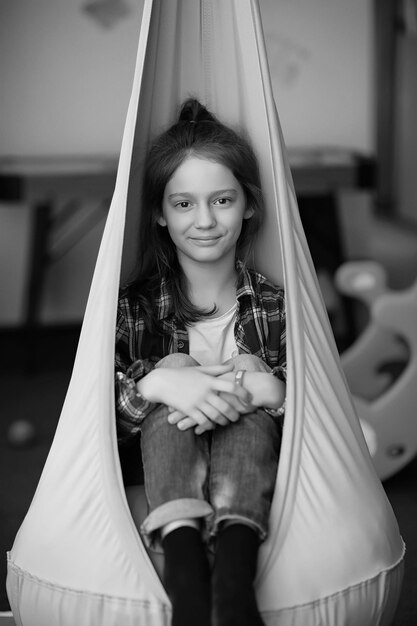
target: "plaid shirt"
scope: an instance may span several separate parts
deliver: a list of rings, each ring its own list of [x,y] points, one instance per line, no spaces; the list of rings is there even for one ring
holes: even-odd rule
[[[180,352],[189,354],[189,339],[187,329],[179,325],[173,310],[172,299],[163,279],[157,303],[158,319],[162,325],[163,335],[152,334],[146,329],[138,301],[126,295],[119,297],[116,334],[115,374],[116,384],[116,407],[119,439],[126,439],[135,435],[140,429],[140,423],[155,406],[138,393],[135,383],[151,371],[159,360],[168,354]],[[237,290],[237,303],[236,320],[234,329],[236,345],[240,353],[248,353],[258,356],[272,369],[272,373],[282,379],[286,380],[286,340],[285,303],[283,289],[274,285],[259,273],[242,268]]]

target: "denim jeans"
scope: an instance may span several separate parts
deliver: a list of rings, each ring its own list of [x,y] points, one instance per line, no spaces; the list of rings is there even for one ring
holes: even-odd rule
[[[255,526],[262,541],[267,536],[270,508],[276,480],[282,429],[280,420],[261,409],[241,416],[239,420],[226,426],[217,425],[215,430],[196,435],[193,428],[183,431],[168,422],[168,407],[159,404],[144,420],[141,427],[141,441],[146,493],[149,512],[141,527],[142,536],[148,545],[153,545],[158,539],[158,530],[168,523],[182,519],[200,519],[204,536],[208,539],[215,536],[221,523],[227,520],[237,520]],[[267,365],[255,356],[242,354],[233,359],[235,370],[242,369],[250,371],[270,371]],[[175,354],[166,357],[158,363],[158,367],[179,367],[198,365],[189,355]]]

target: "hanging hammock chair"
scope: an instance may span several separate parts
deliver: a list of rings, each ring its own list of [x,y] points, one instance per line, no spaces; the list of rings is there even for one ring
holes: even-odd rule
[[[401,587],[404,548],[393,513],[376,474],[340,368],[339,360],[300,221],[271,88],[257,0],[145,0],[133,88],[124,135],[115,190],[96,266],[72,376],[56,435],[36,492],[9,556],[7,589],[16,624],[20,626],[121,626],[169,626],[170,602],[136,528],[125,492],[116,442],[113,367],[116,308],[120,276],[126,277],[135,263],[142,162],[150,138],[174,122],[179,105],[189,94],[196,96],[224,122],[247,130],[260,160],[267,215],[257,248],[256,269],[285,286],[287,302],[288,360],[287,408],[279,469],[270,520],[270,533],[260,552],[256,585],[259,606],[266,626],[371,626],[391,624]]]

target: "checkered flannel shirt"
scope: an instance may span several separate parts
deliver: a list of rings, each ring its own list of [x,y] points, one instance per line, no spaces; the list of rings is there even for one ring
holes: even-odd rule
[[[145,326],[138,301],[132,297],[122,293],[118,303],[115,364],[117,426],[119,439],[124,440],[134,436],[140,429],[140,423],[155,406],[139,394],[135,383],[150,372],[158,361],[168,354],[179,352],[189,354],[189,339],[187,329],[180,326],[173,310],[172,298],[168,292],[165,281],[162,281],[157,304],[158,318],[162,326],[163,335],[151,334]],[[237,290],[237,307],[235,327],[235,340],[239,353],[248,353],[258,356],[272,369],[272,373],[282,380],[286,380],[286,340],[285,303],[283,289],[274,285],[257,272],[242,267]]]

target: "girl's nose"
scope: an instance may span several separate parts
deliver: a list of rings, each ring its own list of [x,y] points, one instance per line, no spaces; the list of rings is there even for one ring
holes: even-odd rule
[[[211,206],[207,203],[203,203],[198,206],[196,213],[195,224],[196,228],[204,229],[211,228],[216,225],[216,221],[215,216]]]

